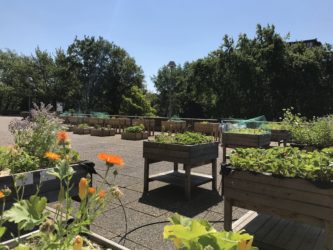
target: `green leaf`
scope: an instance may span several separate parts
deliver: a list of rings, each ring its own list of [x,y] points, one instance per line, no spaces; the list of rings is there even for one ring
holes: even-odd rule
[[[6,231],[6,227],[0,227],[0,238],[3,236]]]

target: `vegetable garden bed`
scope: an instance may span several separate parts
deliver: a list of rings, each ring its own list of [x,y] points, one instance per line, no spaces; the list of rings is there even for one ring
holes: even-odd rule
[[[316,186],[312,183],[306,180],[298,178],[286,178],[276,177],[272,175],[259,174],[246,171],[242,171],[234,169],[228,166],[224,166],[222,170],[223,176],[223,184],[225,221],[224,226],[225,230],[231,230],[232,214],[232,206],[235,206],[260,212],[280,216],[284,218],[296,220],[302,222],[324,227],[326,236],[326,248],[332,250],[333,246],[333,187],[324,189]]]
[[[90,132],[91,136],[98,136],[102,137],[109,136],[114,136],[116,134],[116,130],[114,129],[100,128],[102,129],[91,129]]]
[[[127,132],[123,132],[121,135],[121,139],[128,140],[141,140],[148,139],[148,132],[141,132],[133,133]]]

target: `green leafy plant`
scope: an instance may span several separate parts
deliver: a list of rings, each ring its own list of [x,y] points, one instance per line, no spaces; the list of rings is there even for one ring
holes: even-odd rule
[[[90,241],[81,235],[84,233],[89,233],[89,225],[100,215],[105,211],[106,204],[109,204],[114,198],[118,199],[123,194],[118,187],[113,183],[109,183],[109,173],[113,173],[114,177],[117,173],[116,166],[123,166],[123,159],[118,156],[101,153],[97,157],[106,163],[106,170],[104,176],[101,176],[102,182],[98,188],[90,187],[90,180],[82,177],[78,184],[78,195],[81,201],[77,209],[73,210],[73,202],[70,196],[72,185],[71,181],[73,177],[74,171],[66,154],[66,134],[62,134],[62,137],[58,136],[59,143],[63,148],[63,155],[52,152],[46,152],[45,156],[56,163],[56,167],[49,170],[48,174],[52,175],[59,179],[60,191],[58,197],[58,201],[55,206],[56,210],[54,218],[49,218],[49,214],[46,210],[47,199],[44,197],[39,197],[38,194],[32,196],[27,200],[20,199],[8,210],[3,212],[4,206],[0,215],[0,233],[4,233],[3,221],[9,221],[17,224],[19,231],[24,230],[30,230],[38,226],[40,230],[24,241],[18,237],[18,245],[15,249],[33,250],[56,249],[67,249],[84,250],[95,249]],[[0,199],[4,199],[8,195],[4,192],[0,191]],[[68,219],[72,217],[72,222],[68,223]]]
[[[214,141],[214,137],[210,136],[206,136],[200,133],[190,132],[186,132],[184,133],[179,133],[174,135],[170,134],[163,134],[156,136],[155,137],[155,141],[159,143],[177,144],[190,145],[207,143],[212,142]]]
[[[253,171],[259,173],[269,173],[280,176],[287,177],[297,177],[314,181],[318,181],[328,183],[333,183],[333,148],[326,148],[320,151],[307,152],[293,147],[276,147],[269,149],[246,148],[244,149],[238,148],[233,151],[230,157],[230,161],[233,167],[244,170]]]
[[[266,122],[268,123],[264,123],[262,126],[263,129],[274,130],[288,130],[288,126],[286,124],[279,122]]]
[[[171,225],[164,226],[164,231],[163,235],[164,239],[171,240],[174,244],[177,249],[186,250],[257,250],[258,248],[252,246],[253,236],[243,232],[227,232],[225,231],[219,232],[212,227],[207,221],[199,219],[192,219],[182,216],[178,214],[174,214],[170,219]]]
[[[143,124],[139,124],[141,125],[132,126],[125,129],[125,133],[140,133],[144,131],[144,126]]]
[[[226,133],[244,134],[251,134],[258,135],[267,134],[270,132],[268,131],[263,129],[257,128],[233,128],[227,131],[223,131]]]
[[[83,123],[81,124],[80,125],[79,123],[78,128],[83,129],[87,129],[91,127],[87,124]]]

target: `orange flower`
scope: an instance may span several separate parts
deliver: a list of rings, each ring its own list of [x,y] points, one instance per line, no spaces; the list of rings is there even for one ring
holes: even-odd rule
[[[115,155],[108,154],[104,153],[99,153],[98,156],[99,159],[106,162],[108,164],[112,165],[116,165],[120,166],[124,165],[124,161],[122,157]]]
[[[89,187],[88,190],[89,195],[90,194],[94,194],[96,191],[97,190],[93,187]]]
[[[98,194],[98,196],[100,199],[104,199],[106,196],[107,192],[105,190],[101,190]]]
[[[0,199],[4,198],[5,196],[5,194],[4,193],[0,191]]]
[[[46,152],[44,156],[49,159],[52,160],[54,160],[55,161],[60,159],[60,155],[52,152]]]
[[[85,199],[87,195],[88,189],[88,181],[87,179],[82,177],[80,180],[79,185],[79,196],[81,200],[81,201]]]
[[[64,131],[59,131],[57,134],[57,138],[60,142],[64,142],[68,140],[69,139],[69,135]]]
[[[78,235],[78,236],[75,237],[73,245],[73,250],[81,250],[83,246],[83,241],[82,237]]]

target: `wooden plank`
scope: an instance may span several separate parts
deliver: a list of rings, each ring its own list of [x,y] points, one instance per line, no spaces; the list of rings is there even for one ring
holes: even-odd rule
[[[240,218],[232,223],[232,230],[235,231],[239,231],[243,229],[249,223],[255,218],[259,215],[255,212],[253,211],[249,211]],[[247,232],[249,232],[248,230]]]
[[[235,178],[243,180],[247,180],[252,182],[256,182],[260,183],[267,184],[274,186],[290,188],[298,190],[302,190],[308,192],[316,193],[326,195],[332,195],[333,197],[333,188],[329,189],[322,189],[317,187],[313,184],[306,180],[295,178],[279,178],[261,174],[252,174],[248,172],[244,171],[234,171],[229,174],[225,176],[225,179],[229,178]]]
[[[312,250],[315,248],[313,248],[317,241],[320,234],[321,229],[317,228],[311,227],[307,233],[306,235],[301,242],[301,243],[298,248],[300,250]]]
[[[144,161],[144,188],[143,192],[148,192],[149,190],[149,162],[147,158],[145,158]]]
[[[310,204],[295,201],[280,199],[276,199],[268,196],[262,195],[248,191],[241,190],[235,189],[229,189],[224,190],[225,197],[233,199],[234,198],[240,201],[271,207],[278,209],[284,209],[300,214],[314,217],[327,220],[333,220],[333,210],[326,207],[322,207]]]
[[[246,191],[250,189],[251,191],[255,193],[269,196],[273,198],[279,198],[289,200],[293,200],[311,204],[316,204],[324,207],[328,207],[333,208],[333,194],[332,196],[315,193],[309,193],[308,191],[300,190],[296,190],[289,188],[284,187],[276,186],[254,182],[247,180],[243,180],[235,178],[225,178],[224,183],[226,188],[232,188],[236,187],[237,189]]]
[[[224,230],[229,231],[233,230],[232,229],[232,205],[233,207],[232,201],[231,199],[225,198],[224,201]]]
[[[277,225],[276,223],[273,229],[268,232],[262,240],[265,243],[267,243],[275,246],[279,246],[276,242],[278,238],[282,233],[284,230],[291,222],[287,220],[282,220],[284,219],[279,218]]]

